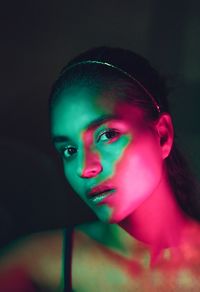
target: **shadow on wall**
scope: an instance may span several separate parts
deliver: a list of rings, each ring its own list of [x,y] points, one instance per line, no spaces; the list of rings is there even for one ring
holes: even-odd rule
[[[52,159],[31,146],[17,140],[1,139],[0,146],[0,174],[1,178],[0,215],[0,245],[3,245],[19,236],[29,233],[46,229],[61,228],[70,224],[76,224],[94,218],[86,206],[76,197],[65,181],[63,176]]]

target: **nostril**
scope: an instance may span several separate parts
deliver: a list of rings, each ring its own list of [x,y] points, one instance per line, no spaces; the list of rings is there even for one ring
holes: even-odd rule
[[[82,172],[81,177],[84,178],[88,178],[96,176],[102,171],[102,166],[100,165],[94,165],[90,167],[85,167]]]

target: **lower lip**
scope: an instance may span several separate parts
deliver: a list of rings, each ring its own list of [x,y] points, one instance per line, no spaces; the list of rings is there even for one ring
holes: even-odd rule
[[[95,196],[90,197],[89,200],[91,202],[94,204],[102,204],[104,200],[105,199],[110,196],[113,195],[114,191],[115,192],[114,188],[113,190],[110,190],[103,193],[99,194]]]

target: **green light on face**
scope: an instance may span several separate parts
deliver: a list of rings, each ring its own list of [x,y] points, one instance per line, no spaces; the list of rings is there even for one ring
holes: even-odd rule
[[[101,94],[93,87],[89,88],[77,86],[73,88],[64,90],[57,99],[52,110],[52,131],[55,141],[63,137],[63,140],[56,144],[56,148],[62,157],[65,176],[72,187],[85,203],[95,212],[99,219],[108,222],[116,223],[129,215],[149,195],[158,182],[161,169],[155,149],[154,136],[145,129],[145,124],[143,114],[140,110],[124,101],[119,101],[114,95],[101,92]],[[105,185],[114,191],[111,196],[109,192],[102,191],[96,194],[97,201],[88,199],[88,193],[93,188],[100,185]],[[109,193],[107,197],[105,193]]]

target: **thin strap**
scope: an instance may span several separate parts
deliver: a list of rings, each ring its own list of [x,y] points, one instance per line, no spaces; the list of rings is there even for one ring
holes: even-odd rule
[[[72,254],[72,247],[73,231],[73,227],[68,227],[64,229],[64,233],[63,248],[63,282],[64,280],[63,287],[63,292],[72,292],[72,277],[71,272]]]

